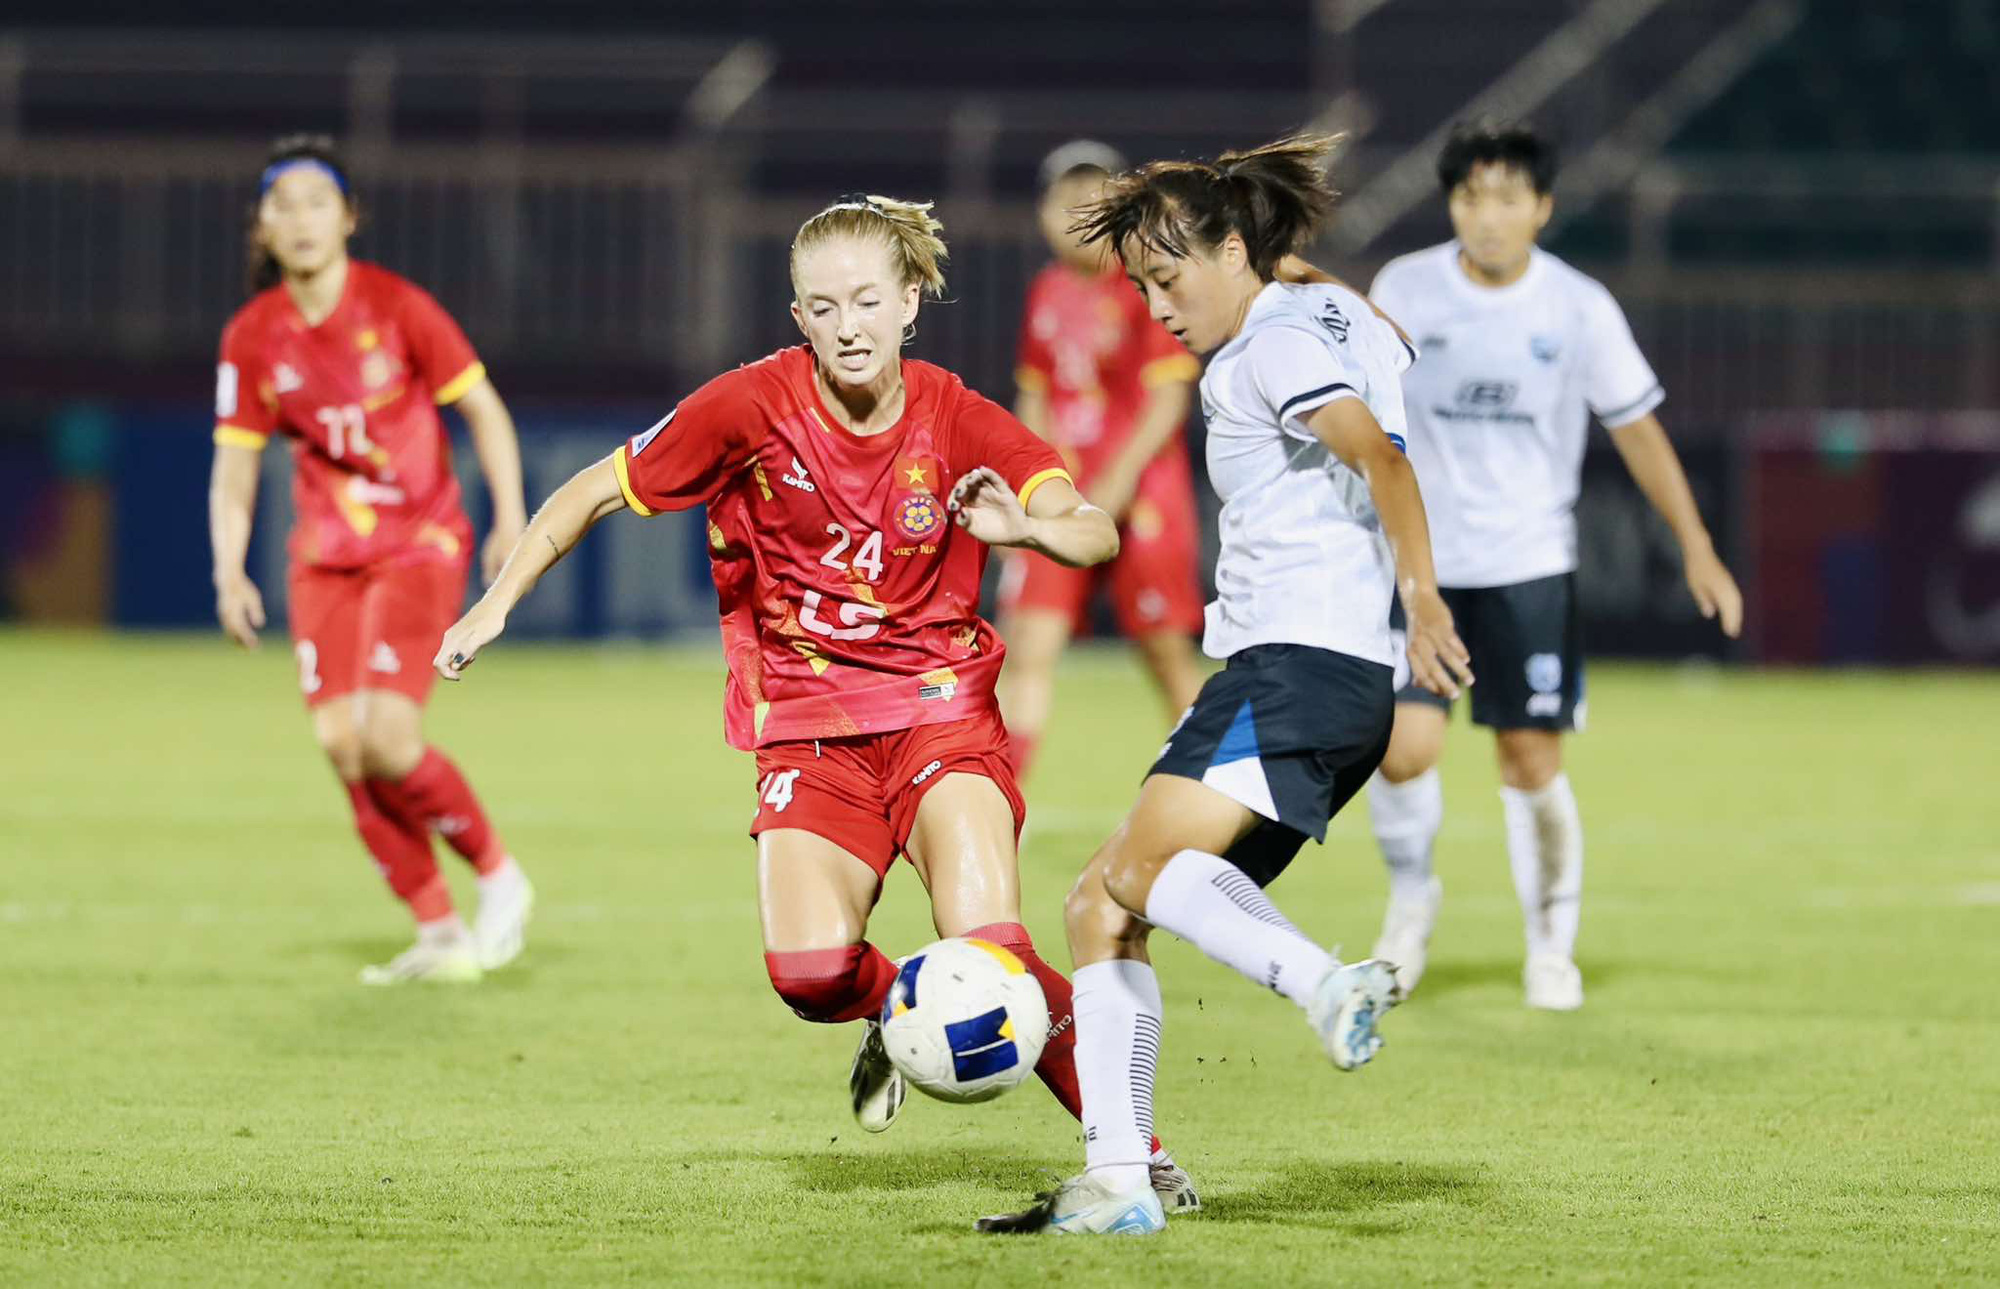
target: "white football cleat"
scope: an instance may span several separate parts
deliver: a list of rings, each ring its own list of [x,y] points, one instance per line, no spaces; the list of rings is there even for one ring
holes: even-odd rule
[[[906,1095],[905,1079],[890,1058],[883,1040],[879,1021],[868,1020],[850,1070],[850,1094],[854,1116],[861,1127],[872,1134],[886,1131],[898,1116]]]
[[[535,892],[527,877],[515,865],[512,878],[482,882],[479,905],[472,929],[472,936],[482,969],[490,971],[503,967],[519,956],[525,945],[525,932],[534,908]]]
[[[1149,1166],[1149,1182],[1165,1213],[1177,1215],[1195,1213],[1201,1210],[1201,1201],[1189,1174],[1169,1157],[1157,1156]]]
[[[1399,1003],[1407,999],[1424,973],[1427,960],[1427,947],[1433,931],[1442,895],[1441,881],[1433,875],[1419,893],[1398,898],[1393,891],[1386,910],[1382,929],[1371,956],[1391,964],[1396,982],[1393,1000]]]
[[[1529,957],[1524,970],[1525,1001],[1528,1007],[1542,1010],[1573,1011],[1581,1008],[1584,1000],[1580,971],[1572,960],[1555,953],[1540,953]]]
[[[1395,977],[1388,964],[1372,959],[1333,967],[1316,988],[1307,1018],[1319,1036],[1323,1047],[1333,1065],[1348,1072],[1368,1063],[1384,1043],[1375,1029],[1383,1014],[1392,1006]]]
[[[1034,1206],[1020,1213],[979,1219],[976,1229],[990,1233],[1040,1233],[1086,1235],[1152,1235],[1166,1229],[1166,1215],[1158,1195],[1150,1184],[1131,1192],[1114,1192],[1088,1172],[1063,1183],[1057,1190],[1040,1196]]]
[[[453,983],[476,983],[483,974],[473,942],[469,935],[460,935],[433,943],[421,940],[386,964],[365,966],[360,973],[361,984],[373,986],[386,986],[412,982]]]

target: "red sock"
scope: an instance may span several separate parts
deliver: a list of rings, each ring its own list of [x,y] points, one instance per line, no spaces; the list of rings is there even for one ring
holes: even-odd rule
[[[801,1018],[822,1023],[844,1022],[878,1015],[897,974],[897,966],[870,943],[837,948],[764,954],[768,974],[777,993]]]
[[[1017,779],[1025,778],[1039,744],[1039,735],[1025,734],[1009,729],[1008,734],[1009,743],[1008,752],[1011,765]]]
[[[436,748],[428,748],[417,766],[399,781],[373,780],[377,793],[405,825],[435,831],[482,875],[492,873],[507,855],[473,791],[453,762]]]
[[[1075,1036],[1071,983],[1038,955],[1025,928],[1019,923],[993,923],[966,932],[966,937],[981,939],[1008,949],[1028,968],[1042,988],[1049,1010],[1050,1033],[1035,1071],[1066,1110],[1081,1121],[1081,1102],[1074,1060]]]
[[[428,836],[405,825],[383,808],[366,783],[344,783],[354,814],[357,829],[392,891],[407,904],[418,923],[426,923],[452,915],[452,899],[436,864]]]

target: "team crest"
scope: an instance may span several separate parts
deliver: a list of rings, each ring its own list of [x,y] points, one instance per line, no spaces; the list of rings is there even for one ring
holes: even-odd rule
[[[380,389],[389,382],[393,374],[391,363],[386,353],[379,349],[374,349],[367,353],[361,364],[361,373],[364,384],[371,390]]]
[[[1553,694],[1561,688],[1563,676],[1563,660],[1559,654],[1548,652],[1531,654],[1525,662],[1525,678],[1531,690],[1539,694]]]
[[[1552,364],[1561,357],[1561,342],[1554,336],[1538,335],[1530,338],[1530,353],[1538,361],[1545,364]]]
[[[895,505],[893,516],[896,527],[905,536],[913,540],[922,540],[933,536],[942,525],[944,517],[942,504],[937,497],[929,494],[915,494],[903,498]]]

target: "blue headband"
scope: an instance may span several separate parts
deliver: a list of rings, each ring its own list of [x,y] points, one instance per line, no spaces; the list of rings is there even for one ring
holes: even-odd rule
[[[288,171],[301,168],[317,169],[331,179],[345,198],[351,195],[347,179],[338,168],[319,159],[310,157],[299,157],[276,162],[266,167],[261,174],[259,188],[259,200],[266,196],[276,180]]]

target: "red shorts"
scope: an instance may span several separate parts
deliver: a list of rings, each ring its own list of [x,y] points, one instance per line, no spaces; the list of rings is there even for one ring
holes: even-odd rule
[[[798,828],[840,845],[884,877],[909,838],[920,802],[929,788],[951,773],[968,773],[991,779],[1004,795],[1013,811],[1017,842],[1026,807],[1009,761],[1007,735],[996,709],[960,720],[849,738],[779,742],[757,749],[758,807],[750,835],[781,828]]]
[[[365,689],[389,690],[424,703],[436,677],[431,662],[444,632],[461,613],[469,572],[469,558],[423,554],[350,570],[294,565],[289,574],[289,617],[303,696],[309,707]]]
[[[1083,569],[1065,567],[1035,552],[1011,552],[1003,571],[1000,591],[1003,610],[1046,610],[1066,615],[1076,630],[1084,626],[1091,596],[1100,579],[1109,590],[1120,632],[1129,639],[1168,632],[1198,634],[1204,627],[1204,600],[1200,583],[1198,523],[1192,505],[1164,504],[1143,494],[1135,500],[1121,531],[1121,553],[1106,565]]]

